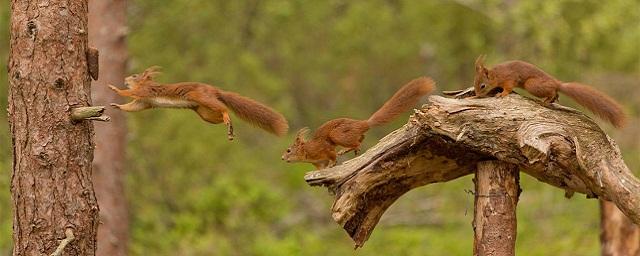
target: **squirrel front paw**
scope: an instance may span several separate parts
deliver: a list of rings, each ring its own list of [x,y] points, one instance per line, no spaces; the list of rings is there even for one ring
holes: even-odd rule
[[[111,106],[115,108],[120,109],[120,105],[114,103],[110,103],[110,107]]]
[[[500,98],[507,96],[510,92],[505,93],[505,91],[502,92],[497,94],[496,93],[495,97]]]
[[[116,92],[120,91],[119,90],[118,88],[110,84],[107,86],[112,90]]]

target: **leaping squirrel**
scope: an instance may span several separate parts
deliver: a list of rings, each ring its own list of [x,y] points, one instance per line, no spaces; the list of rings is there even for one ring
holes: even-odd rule
[[[219,88],[202,83],[194,82],[185,82],[169,84],[161,84],[153,81],[153,77],[158,74],[158,67],[151,67],[138,74],[134,74],[125,78],[125,84],[129,89],[119,89],[112,85],[108,86],[121,96],[134,98],[134,100],[126,104],[111,104],[112,106],[124,111],[135,112],[151,108],[186,108],[194,110],[204,121],[215,124],[224,123],[227,127],[228,140],[234,139],[233,127],[229,113],[229,109],[242,119],[273,134],[280,136],[286,134],[288,127],[287,120],[280,114],[271,108],[261,103],[233,92],[225,91]]]
[[[620,104],[605,94],[596,90],[589,86],[575,82],[563,82],[553,77],[534,65],[526,62],[517,60],[504,62],[496,65],[492,69],[487,69],[484,65],[484,55],[480,55],[476,60],[475,65],[475,73],[474,86],[476,97],[484,97],[496,88],[502,88],[502,92],[496,95],[496,97],[502,97],[507,95],[516,87],[521,87],[533,95],[539,97],[544,98],[544,104],[547,105],[554,102],[558,99],[558,91],[563,93],[573,98],[576,102],[585,107],[597,115],[611,122],[615,127],[620,128],[624,126],[625,122],[625,116]]]
[[[313,164],[317,169],[321,169],[335,165],[337,156],[353,150],[357,154],[365,133],[372,127],[381,125],[389,122],[402,113],[407,111],[418,102],[421,97],[432,92],[435,87],[435,82],[430,78],[422,77],[411,81],[400,89],[378,110],[368,120],[358,120],[347,118],[340,118],[328,121],[318,128],[311,139],[307,141],[304,137],[309,130],[308,128],[303,128],[297,132],[295,141],[283,154],[282,159],[288,162],[308,162]],[[346,149],[338,153],[335,150],[336,146],[341,146]]]

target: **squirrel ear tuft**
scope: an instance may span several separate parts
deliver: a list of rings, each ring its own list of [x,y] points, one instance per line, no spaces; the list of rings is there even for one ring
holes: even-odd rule
[[[484,62],[486,57],[487,56],[483,54],[479,56],[478,56],[475,62],[475,66],[477,72],[478,71],[486,70],[485,65],[484,67]]]
[[[307,133],[309,132],[309,128],[307,127],[303,127],[297,132],[296,137],[296,141],[304,142],[304,138],[305,138]]]
[[[486,55],[482,54],[476,59],[475,64],[475,69],[477,74],[482,74],[486,76],[489,74],[488,69],[484,66],[484,62],[486,57]]]
[[[162,68],[159,66],[151,66],[143,71],[142,76],[143,79],[151,79],[162,72],[158,71]]]

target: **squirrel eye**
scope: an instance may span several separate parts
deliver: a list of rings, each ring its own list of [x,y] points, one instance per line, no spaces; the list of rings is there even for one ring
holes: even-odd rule
[[[287,149],[287,153],[290,153],[291,151],[291,149]]]
[[[480,89],[484,89],[486,86],[486,84],[482,83],[480,87],[482,88]]]
[[[131,76],[134,78],[137,78],[138,76],[139,75],[135,74]]]

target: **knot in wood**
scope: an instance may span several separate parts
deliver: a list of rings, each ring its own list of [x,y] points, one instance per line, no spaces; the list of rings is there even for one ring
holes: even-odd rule
[[[64,79],[59,77],[59,78],[56,79],[53,84],[53,88],[57,90],[64,90],[66,87],[66,83]]]
[[[37,32],[37,26],[34,20],[27,22],[27,32],[29,36],[31,36],[32,39],[36,37],[35,36]]]

